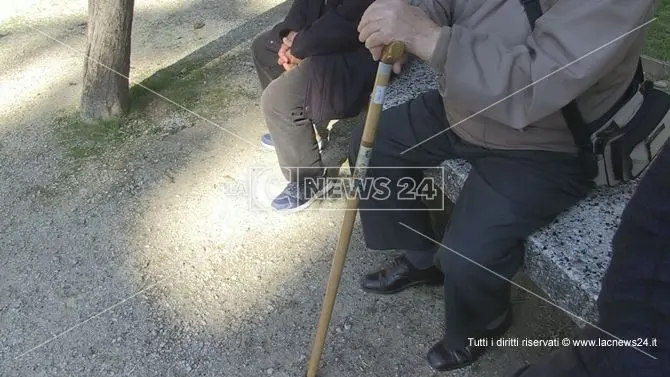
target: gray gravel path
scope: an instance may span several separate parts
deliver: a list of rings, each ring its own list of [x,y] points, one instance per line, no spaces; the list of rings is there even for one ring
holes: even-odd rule
[[[76,110],[83,57],[37,32],[34,27],[81,51],[84,46],[85,1],[41,1],[19,8],[14,18],[4,15],[0,24],[0,94],[0,277],[0,376],[303,376],[342,215],[342,202],[318,203],[311,211],[289,216],[268,212],[265,202],[250,202],[249,190],[263,181],[266,199],[282,187],[275,156],[255,145],[265,129],[258,106],[259,91],[248,52],[250,39],[277,20],[288,7],[276,1],[138,1],[133,39],[133,79],[144,80],[160,69],[188,61],[202,62],[195,99],[187,107],[199,116],[154,97],[120,142],[95,144],[94,153],[81,154],[82,136],[56,117]],[[358,234],[353,240],[324,356],[323,376],[434,376],[422,357],[440,333],[441,297],[439,289],[416,289],[391,297],[374,297],[358,290],[358,278],[391,256],[366,252]],[[523,292],[516,292],[517,321],[510,335],[544,340],[571,331],[569,320],[547,305]],[[509,347],[496,349],[475,365],[452,376],[501,376],[548,350]],[[347,142],[345,125],[335,129],[328,159],[340,162]]]

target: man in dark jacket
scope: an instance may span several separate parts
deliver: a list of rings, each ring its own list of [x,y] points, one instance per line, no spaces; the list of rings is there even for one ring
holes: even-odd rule
[[[273,208],[282,211],[293,211],[305,208],[329,188],[325,186],[299,185],[307,177],[315,177],[325,174],[316,137],[314,124],[355,116],[364,108],[374,83],[376,64],[369,51],[358,39],[357,25],[364,11],[374,1],[368,0],[295,0],[284,21],[255,39],[252,46],[254,62],[263,91],[261,105],[270,134],[263,137],[263,144],[276,150],[279,163],[285,177],[289,182],[284,190],[272,203]]]
[[[532,365],[523,368],[515,373],[514,377],[653,377],[670,376],[670,173],[670,143],[666,142],[664,149],[649,168],[623,212],[621,222],[613,240],[613,256],[603,280],[598,302],[599,317],[598,328],[589,327],[581,331],[581,338],[586,340],[635,341],[631,346],[592,347],[586,346],[566,347],[551,354]]]

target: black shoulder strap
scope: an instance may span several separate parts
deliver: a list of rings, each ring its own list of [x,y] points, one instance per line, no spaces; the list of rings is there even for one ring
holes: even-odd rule
[[[589,135],[589,129],[578,108],[576,101],[574,100],[561,109],[564,118],[571,132],[577,146],[583,151],[587,152],[592,152],[592,144]],[[534,29],[536,20],[542,15],[542,11],[539,0],[519,0],[523,6],[532,29]],[[640,58],[637,68],[634,81],[641,83],[644,81],[644,77],[642,63]]]
[[[535,28],[535,22],[542,14],[542,10],[538,0],[520,0],[525,10],[528,19],[531,26],[531,30]]]
[[[586,123],[583,119],[575,101],[573,100],[560,110],[571,132],[577,146],[582,150],[591,150],[591,144]],[[520,0],[523,6],[532,29],[534,29],[536,20],[542,15],[542,11],[539,0]]]

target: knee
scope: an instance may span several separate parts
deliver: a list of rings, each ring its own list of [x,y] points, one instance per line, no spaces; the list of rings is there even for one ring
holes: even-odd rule
[[[514,244],[501,242],[496,239],[486,239],[485,232],[473,233],[482,235],[476,239],[472,238],[465,242],[450,241],[449,229],[444,244],[450,248],[439,247],[437,259],[444,275],[459,285],[467,285],[480,283],[494,279],[511,279],[523,263],[524,251],[523,243]]]
[[[276,99],[275,89],[274,89],[276,81],[272,81],[263,91],[261,95],[260,101],[260,105],[261,109],[264,114],[271,114],[274,109],[275,105]]]
[[[472,283],[475,276],[480,273],[485,271],[478,265],[482,263],[475,261],[463,254],[459,255],[448,249],[441,248],[438,252],[437,258],[440,267],[444,275],[453,283],[457,285]]]
[[[287,100],[287,92],[288,88],[284,84],[286,80],[284,77],[271,81],[265,89],[264,89],[260,99],[260,103],[261,109],[266,116],[270,116],[285,115],[291,111],[296,106],[291,104]]]
[[[440,247],[438,251],[437,258],[440,266],[445,275],[452,281],[459,285],[463,284],[467,285],[477,281],[482,274],[487,276],[491,275],[491,271],[501,272],[497,266],[506,259],[496,256],[497,252],[490,244],[487,248],[486,242],[479,242],[472,240],[465,242],[454,241],[447,232],[447,236],[443,244],[449,248]]]
[[[270,82],[261,95],[261,107],[264,112],[278,113],[284,115],[295,114],[291,116],[298,118],[295,120],[301,119],[307,115],[305,110],[308,78],[308,70],[302,68],[304,64],[309,62],[309,57],[301,62],[301,66],[286,72],[274,80]]]

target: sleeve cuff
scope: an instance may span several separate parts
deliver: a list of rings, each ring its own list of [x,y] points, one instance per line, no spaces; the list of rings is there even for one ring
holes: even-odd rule
[[[297,31],[295,28],[287,26],[284,26],[284,27],[280,29],[278,35],[280,40],[287,36],[288,35],[290,31]]]
[[[451,36],[451,27],[447,26],[442,26],[440,32],[435,48],[431,57],[427,62],[430,66],[439,71],[443,70],[447,60],[447,55],[449,47]]]

